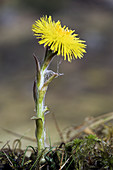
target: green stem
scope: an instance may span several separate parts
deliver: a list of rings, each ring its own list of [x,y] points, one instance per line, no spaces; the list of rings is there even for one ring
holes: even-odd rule
[[[37,109],[36,107],[37,113],[37,117],[43,117],[44,103],[44,99],[45,95],[42,91],[42,88],[44,84],[44,72],[41,68],[40,80],[37,84],[37,95],[38,93],[37,98],[38,96],[37,103],[37,107],[36,105]]]
[[[44,149],[45,147],[45,135],[44,124],[44,120],[43,122],[41,118],[38,119],[36,119],[36,137],[37,141],[38,153]]]
[[[45,108],[45,97],[47,89],[49,84],[53,79],[54,78],[59,75],[56,73],[52,72],[52,75],[49,75],[47,68],[49,67],[49,65],[53,58],[57,53],[52,53],[52,51],[47,48],[45,57],[44,58],[42,65],[42,67],[40,67],[40,64],[36,56],[34,54],[34,58],[36,63],[36,79],[34,83],[34,86],[33,91],[35,103],[36,111],[36,116],[35,116],[31,119],[34,119],[36,122],[36,135],[38,151],[39,152],[45,148],[45,138],[46,140],[45,131],[45,126],[44,113],[48,110],[46,106]],[[49,78],[44,78],[47,76]]]
[[[39,151],[43,149],[44,149],[45,145],[45,130],[44,123],[45,125],[44,118],[44,106],[45,92],[43,92],[42,88],[44,84],[44,74],[45,70],[41,69],[40,80],[37,84],[37,95],[38,93],[37,98],[38,96],[37,100],[36,109],[37,113],[37,117],[38,119],[36,121],[36,134],[38,149]]]

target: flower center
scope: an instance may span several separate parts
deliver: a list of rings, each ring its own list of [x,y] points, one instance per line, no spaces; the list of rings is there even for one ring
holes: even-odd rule
[[[63,36],[62,37],[65,35],[69,35],[69,30],[67,28],[67,30],[63,28],[59,25],[56,26],[56,31],[58,32],[59,36]]]

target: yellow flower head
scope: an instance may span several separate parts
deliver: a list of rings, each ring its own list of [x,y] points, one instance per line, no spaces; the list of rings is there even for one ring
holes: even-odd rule
[[[68,59],[69,62],[71,62],[71,60],[77,58],[81,59],[83,57],[83,53],[86,53],[85,48],[86,48],[85,41],[81,40],[77,37],[78,34],[73,33],[76,31],[68,29],[69,28],[65,26],[63,27],[61,26],[61,22],[58,20],[57,22],[53,21],[52,22],[52,18],[50,15],[49,17],[45,16],[45,17],[40,18],[40,20],[35,21],[35,25],[34,23],[32,27],[32,31],[33,31],[35,36],[39,39],[39,44],[44,44],[44,46],[49,46],[49,47],[53,52],[57,52],[57,55],[61,55],[64,56],[64,60]]]

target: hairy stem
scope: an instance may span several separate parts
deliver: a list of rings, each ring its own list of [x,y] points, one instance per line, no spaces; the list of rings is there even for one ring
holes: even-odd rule
[[[46,140],[45,125],[44,115],[48,110],[46,106],[45,108],[45,97],[47,89],[49,84],[54,78],[58,76],[58,74],[51,71],[47,70],[52,60],[56,54],[58,52],[54,53],[48,48],[47,48],[45,56],[41,67],[40,68],[40,64],[36,56],[34,54],[34,58],[36,63],[36,78],[34,82],[33,94],[34,96],[36,112],[36,116],[35,116],[31,119],[34,119],[36,122],[36,137],[37,141],[38,151],[39,152],[45,148],[45,138]]]
[[[44,84],[44,72],[46,71],[41,69],[40,80],[41,81],[37,82],[37,102],[36,107],[37,117],[38,119],[36,121],[36,136],[37,140],[38,150],[40,150],[44,149],[45,145],[45,134],[44,123],[45,125],[44,116],[44,104],[45,94],[42,89],[42,88]]]

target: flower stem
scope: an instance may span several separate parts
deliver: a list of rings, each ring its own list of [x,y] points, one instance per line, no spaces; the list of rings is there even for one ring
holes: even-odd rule
[[[45,95],[42,90],[42,88],[44,84],[44,71],[42,70],[41,69],[40,80],[41,81],[37,82],[37,95],[38,93],[37,97],[37,101],[36,106],[37,117],[38,119],[36,121],[36,134],[38,149],[39,151],[43,149],[44,149],[45,145],[45,134],[44,123],[45,125],[44,118],[44,101]]]
[[[36,80],[34,82],[34,86],[33,91],[35,103],[36,114],[37,115],[32,118],[33,119],[36,121],[36,135],[38,151],[39,152],[45,148],[45,138],[46,140],[45,125],[44,115],[48,110],[46,106],[45,108],[45,97],[47,89],[49,84],[53,79],[54,78],[58,76],[58,74],[53,72],[54,71],[48,70],[49,65],[53,58],[56,54],[57,53],[52,53],[52,51],[47,48],[45,56],[41,67],[40,68],[40,64],[36,56],[34,56],[36,64]]]

